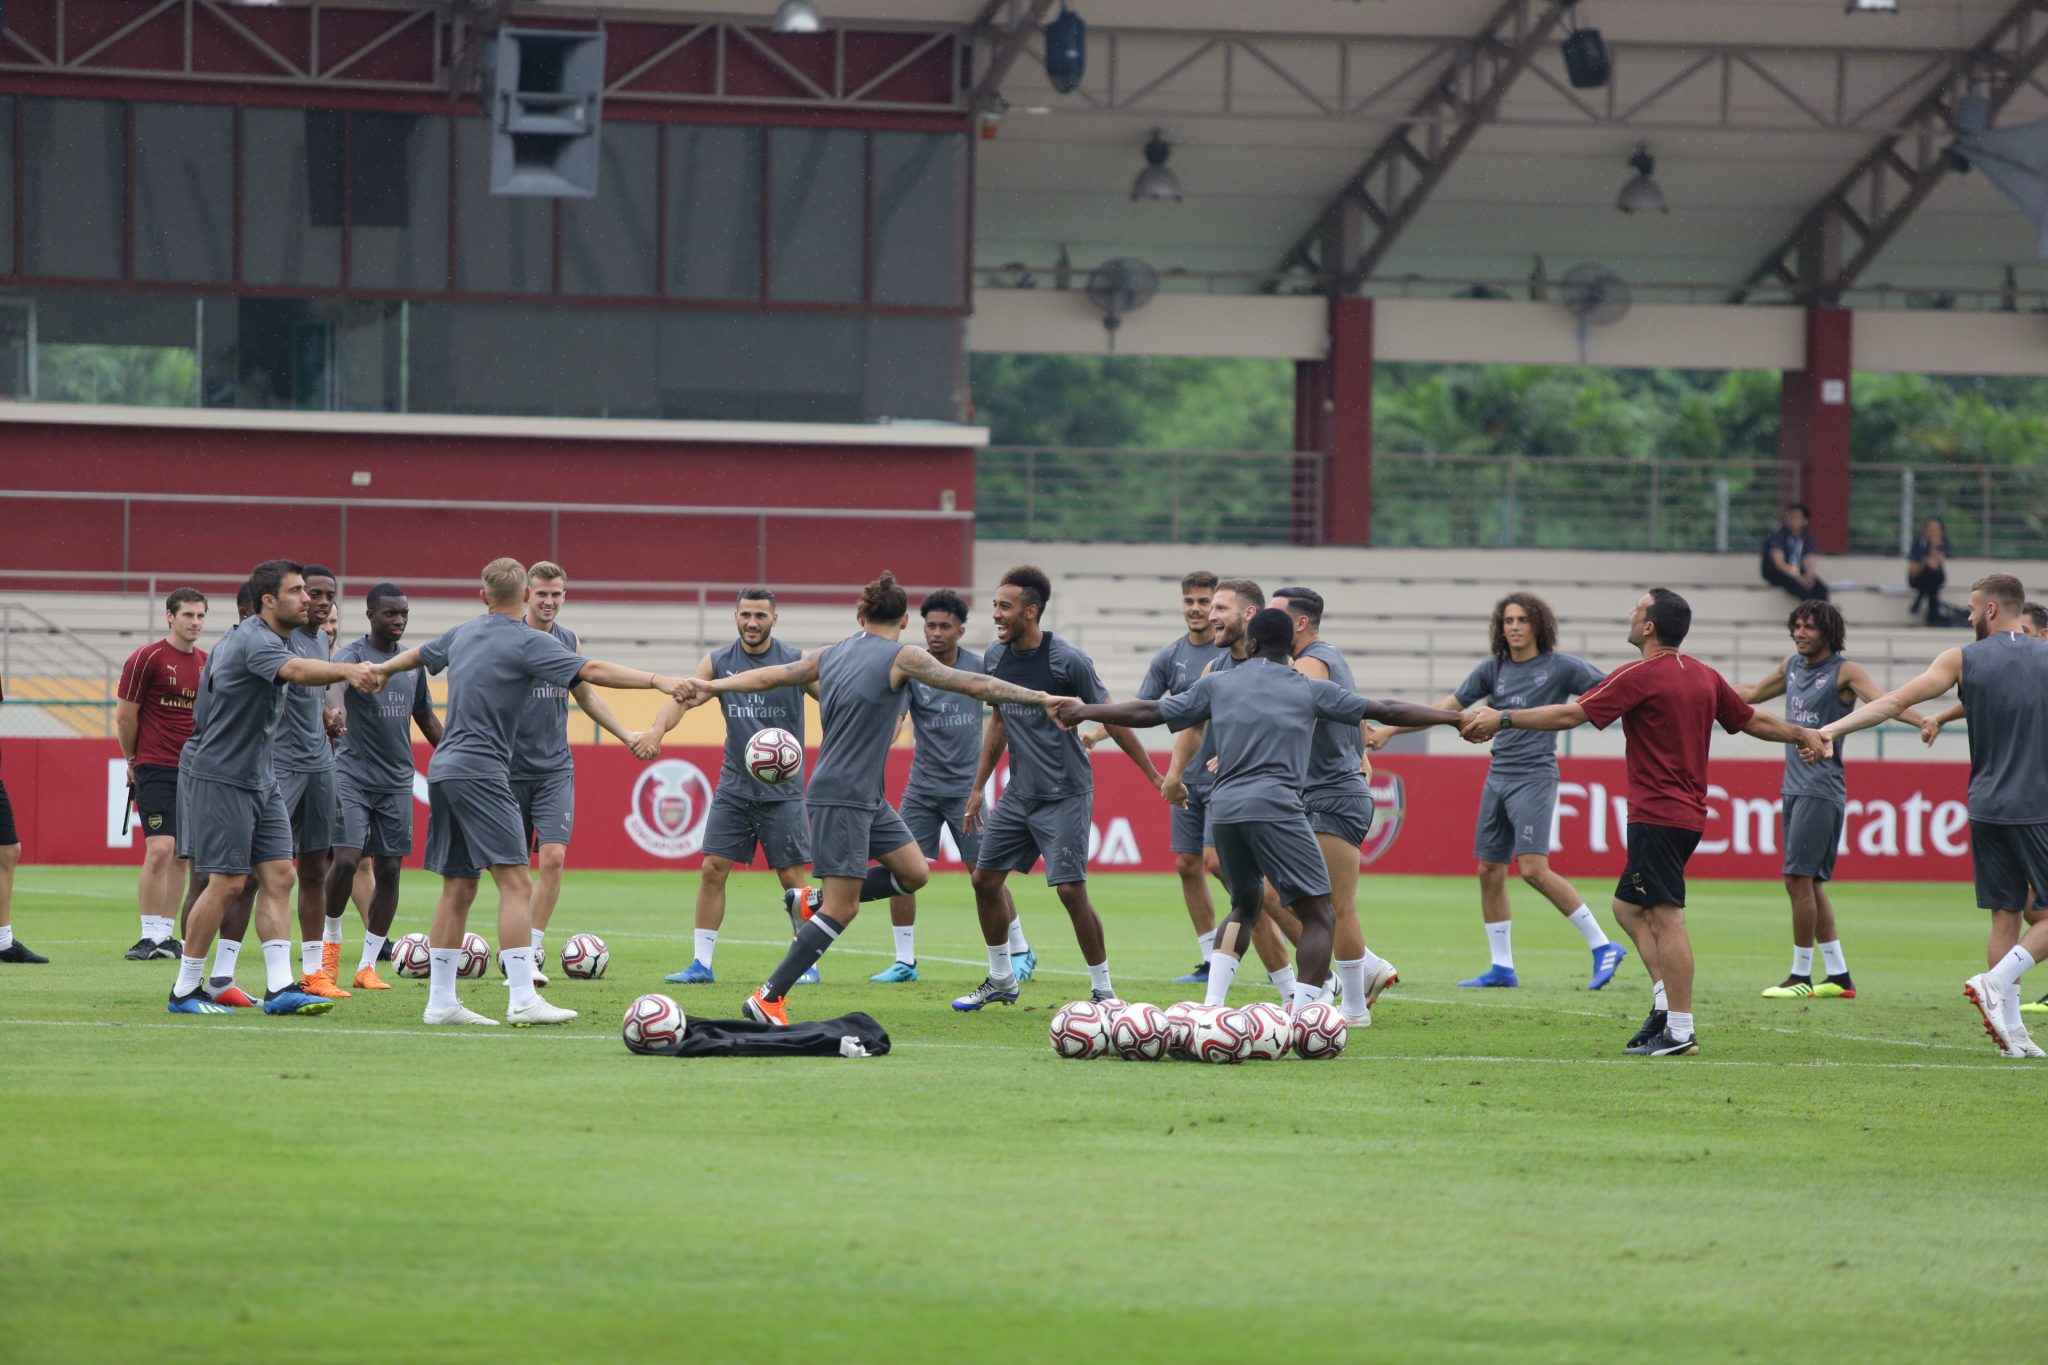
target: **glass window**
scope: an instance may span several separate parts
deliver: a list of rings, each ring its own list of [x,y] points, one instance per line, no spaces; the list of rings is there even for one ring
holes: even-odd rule
[[[134,267],[137,279],[218,283],[233,279],[233,111],[230,107],[142,103],[135,105]]]
[[[0,273],[16,274],[13,199],[14,179],[12,171],[14,159],[15,108],[18,101],[8,97],[0,97]],[[0,385],[4,385],[6,374],[4,364],[0,364]]]
[[[770,266],[771,294],[774,299],[829,302],[859,302],[862,296],[865,219],[865,134],[859,131],[779,128],[771,131],[772,239]]]
[[[672,125],[667,128],[668,286],[671,294],[691,298],[757,299],[761,291],[761,197],[763,130],[748,127]]]
[[[962,300],[967,148],[964,135],[880,132],[873,134],[875,151],[874,301],[897,304],[958,305]]]
[[[660,131],[654,124],[611,121],[602,124],[598,192],[593,198],[562,200],[563,282],[566,292],[619,295],[652,295],[657,293],[657,145]]]
[[[121,278],[123,271],[125,224],[124,106],[111,101],[24,99],[22,130],[26,160],[24,272],[49,277]]]
[[[350,114],[350,283],[370,288],[441,290],[447,288],[448,122],[443,117],[385,113]]]
[[[250,108],[243,110],[243,202],[241,220],[244,280],[254,283],[329,286],[340,284],[341,115],[335,111]]]
[[[34,300],[36,324],[36,397],[45,401],[158,406],[193,406],[198,400],[197,341],[198,312],[194,298],[151,292],[108,291],[70,291],[40,295]]]
[[[489,189],[491,128],[485,119],[463,118],[457,124],[458,232],[457,288],[480,292],[549,292],[553,288],[553,199],[491,195]]]

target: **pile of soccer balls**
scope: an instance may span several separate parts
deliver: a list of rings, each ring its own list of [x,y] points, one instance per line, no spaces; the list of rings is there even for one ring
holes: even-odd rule
[[[579,979],[596,979],[603,976],[609,964],[609,952],[602,940],[593,934],[576,934],[566,942],[561,953],[561,967],[568,976]],[[393,962],[396,973],[405,978],[425,980],[431,976],[431,945],[427,935],[415,932],[402,937],[393,944]],[[478,933],[465,933],[458,963],[458,977],[466,979],[480,979],[486,975],[492,956],[488,943]],[[536,959],[536,967],[544,967],[544,960]]]
[[[1334,1058],[1343,1051],[1349,1027],[1335,1007],[1313,1004],[1291,1017],[1276,1004],[1261,1002],[1241,1008],[1209,1007],[1185,1001],[1163,1010],[1149,1003],[1076,1001],[1056,1011],[1048,1026],[1052,1049],[1063,1058],[1084,1059],[1113,1055],[1128,1061],[1155,1061],[1167,1058],[1221,1064],[1280,1059],[1290,1054],[1310,1060]]]

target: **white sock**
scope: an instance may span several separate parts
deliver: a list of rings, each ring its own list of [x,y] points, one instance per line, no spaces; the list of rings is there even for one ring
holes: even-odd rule
[[[1209,961],[1209,972],[1204,1002],[1205,1006],[1221,1006],[1227,1002],[1228,995],[1241,962],[1240,958],[1219,951],[1213,953]]]
[[[338,944],[343,941],[342,927],[343,923],[341,916],[329,916],[324,919],[322,938],[323,943],[333,943]]]
[[[0,925],[0,951],[4,951],[13,946],[13,932],[11,924]]]
[[[1514,965],[1511,943],[1512,921],[1502,921],[1496,923],[1490,922],[1485,925],[1493,965],[1506,969],[1512,969]]]
[[[290,945],[288,940],[264,940],[261,944],[266,974],[266,991],[275,991],[296,984],[291,970]]]
[[[500,955],[510,992],[510,1006],[515,1009],[534,1003],[537,998],[533,983],[534,965],[534,948],[529,946],[504,950]]]
[[[154,942],[162,942],[173,936],[173,921],[160,916],[144,915],[140,917],[142,922],[142,936]]]
[[[1579,930],[1589,948],[1596,949],[1608,946],[1610,941],[1591,910],[1586,904],[1582,904],[1567,917],[1569,923]]]
[[[1206,933],[1198,935],[1198,948],[1201,962],[1208,963],[1212,960],[1217,931],[1213,929]]]
[[[892,926],[892,936],[894,940],[896,959],[912,965],[916,964],[915,937],[915,925]]]
[[[1811,976],[1814,951],[1813,947],[1801,947],[1795,945],[1792,951],[1791,976]]]
[[[301,974],[309,976],[320,972],[322,968],[322,951],[321,940],[302,940],[301,947]]]
[[[1827,974],[1833,976],[1846,975],[1848,970],[1840,942],[1836,940],[1818,944]]]
[[[531,930],[531,946],[535,955],[535,960],[539,961],[544,947],[545,929],[536,928]]]
[[[1288,965],[1284,965],[1269,973],[1269,980],[1279,993],[1281,1003],[1284,1007],[1291,1001],[1296,980],[1294,968]],[[1214,969],[1214,964],[1212,959],[1212,976]]]
[[[1334,964],[1341,989],[1345,1010],[1354,1015],[1365,1012],[1365,991],[1364,982],[1367,964],[1363,958],[1356,961],[1336,961]]]
[[[1667,997],[1664,983],[1661,979],[1653,982],[1653,1008],[1657,1010],[1668,1010]]]
[[[366,933],[362,955],[359,962],[358,973],[372,968],[379,959],[386,937],[382,935]]]
[[[1109,966],[1106,961],[1100,964],[1090,964],[1089,969],[1092,990],[1113,993]]]
[[[694,933],[694,960],[708,968],[712,966],[719,934],[717,929],[696,929]]]
[[[1000,982],[1014,979],[1014,970],[1011,950],[1006,943],[986,946],[989,964],[989,976],[991,981]]]
[[[2017,987],[2020,977],[2036,964],[2036,960],[2023,947],[2015,946],[1988,974],[1995,984],[2005,991],[2012,991]]]
[[[428,1009],[439,1010],[460,1004],[455,991],[461,953],[459,948],[430,948],[430,992]]]
[[[213,973],[214,977],[225,977],[231,982],[235,975],[238,958],[243,946],[241,942],[219,939],[216,944]]]
[[[1289,1011],[1291,1015],[1298,1014],[1309,1005],[1315,1003],[1321,986],[1297,981]]]
[[[1681,1041],[1693,1035],[1693,1015],[1689,1012],[1669,1011],[1666,1027],[1673,1038]]]
[[[2009,1033],[2015,1030],[2024,1031],[2024,1022],[2020,1011],[2021,999],[2020,991],[2014,990],[2007,990],[2000,997],[2000,1007],[2001,1021]]]
[[[198,990],[204,978],[205,959],[181,955],[179,969],[173,991],[173,996],[184,996]],[[7,936],[11,939],[11,926],[0,926]]]
[[[1012,920],[1009,926],[1008,947],[1013,956],[1025,954],[1031,951],[1022,928],[1021,915]]]

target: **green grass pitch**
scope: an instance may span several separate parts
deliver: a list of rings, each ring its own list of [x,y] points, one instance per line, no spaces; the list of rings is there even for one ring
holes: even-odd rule
[[[1087,985],[1065,918],[1039,882],[1017,884],[1041,973],[1018,1007],[959,1017],[946,1004],[984,969],[964,876],[941,876],[925,895],[920,984],[867,985],[892,956],[882,907],[871,907],[791,1003],[799,1018],[866,1009],[890,1027],[897,1048],[881,1060],[679,1061],[629,1056],[617,1020],[634,994],[665,988],[692,1013],[729,1018],[778,955],[785,924],[765,875],[735,877],[715,988],[662,987],[660,976],[688,960],[693,875],[570,872],[549,944],[593,930],[613,951],[607,978],[548,990],[584,1017],[560,1030],[428,1030],[421,982],[344,1002],[323,1019],[172,1018],[161,1011],[173,964],[121,961],[135,934],[131,870],[22,868],[14,923],[53,965],[0,970],[0,1360],[497,1359],[767,1361],[1725,1360],[1815,1352],[1860,1360],[2023,1359],[2042,1342],[2020,1305],[2046,1245],[2035,1150],[2048,1119],[2048,1066],[1999,1059],[1959,989],[1982,959],[1984,927],[1965,886],[1841,885],[1836,894],[1859,1000],[1779,1003],[1756,996],[1786,970],[1787,909],[1775,883],[1717,883],[1694,888],[1702,1056],[1659,1063],[1619,1055],[1648,1002],[1636,962],[1603,994],[1584,992],[1588,954],[1551,909],[1517,894],[1519,991],[1459,992],[1486,961],[1471,880],[1367,878],[1360,889],[1369,938],[1404,977],[1339,1061],[1219,1067],[1060,1061],[1044,1041],[1047,1015]],[[1112,875],[1094,883],[1122,996],[1171,1004],[1195,951],[1172,878]],[[398,930],[421,928],[435,886],[410,873]],[[470,1004],[503,1014],[496,977],[464,986]],[[1237,997],[1271,996],[1254,969]]]

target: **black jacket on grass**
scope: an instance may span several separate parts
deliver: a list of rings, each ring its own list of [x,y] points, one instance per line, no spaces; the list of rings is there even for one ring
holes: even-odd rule
[[[871,1057],[888,1053],[891,1046],[888,1034],[877,1021],[865,1013],[853,1012],[833,1020],[795,1022],[785,1027],[746,1020],[724,1020],[688,1019],[683,1037],[676,1043],[657,1048],[633,1048],[643,1055],[691,1058],[714,1057],[838,1057],[846,1055],[842,1040],[851,1039]]]

